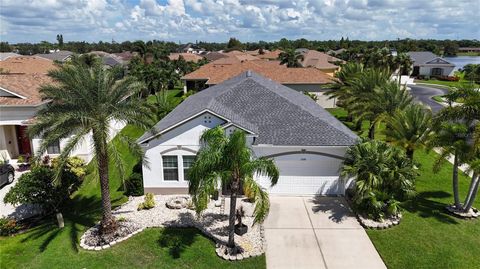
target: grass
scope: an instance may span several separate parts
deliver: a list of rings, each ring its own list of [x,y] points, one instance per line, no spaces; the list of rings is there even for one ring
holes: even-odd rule
[[[417,152],[414,159],[420,164],[419,175],[416,184],[418,194],[415,199],[403,205],[403,218],[400,225],[386,230],[367,230],[368,234],[386,264],[388,268],[479,268],[478,252],[480,254],[480,220],[463,220],[452,216],[446,212],[445,207],[453,202],[451,187],[451,176],[452,166],[449,162],[444,164],[440,172],[435,175],[432,171],[432,165],[437,155],[433,152]],[[463,174],[460,178],[460,190],[463,198],[468,188],[469,179]],[[478,198],[474,206],[480,208],[480,203]]]
[[[98,178],[94,173],[87,175],[80,189],[73,195],[68,207],[63,212],[66,226],[59,230],[53,217],[46,217],[41,224],[21,234],[11,237],[0,237],[0,268],[265,268],[265,255],[243,261],[232,263],[223,260],[217,257],[215,252],[214,243],[195,229],[149,229],[109,249],[99,252],[85,251],[78,246],[81,235],[101,218],[101,201]],[[121,177],[112,160],[110,160],[109,168],[110,174],[110,193],[113,206],[119,206],[128,200],[123,191]],[[120,153],[126,163],[124,178],[128,178],[134,165],[139,161],[130,154],[127,147],[123,145],[118,145]],[[133,138],[138,138],[144,132],[132,126],[127,126],[120,132]],[[168,92],[177,98],[182,95],[179,90],[173,90]],[[111,143],[120,143],[115,137]],[[88,170],[93,170],[92,162]],[[150,96],[149,102],[155,100]]]
[[[438,155],[434,152],[416,151],[414,160],[418,163],[420,176],[416,180],[416,189],[418,194],[416,198],[403,204],[403,216],[401,224],[386,230],[366,230],[369,236],[388,268],[392,269],[415,268],[480,268],[480,264],[478,260],[478,253],[480,253],[480,220],[464,220],[454,217],[447,213],[445,207],[453,202],[451,187],[451,181],[452,165],[445,161],[439,173],[433,173],[433,164]],[[460,197],[465,197],[470,179],[466,175],[460,174]],[[344,121],[347,117],[347,112],[341,108],[327,109],[336,117]],[[361,136],[365,136],[365,129],[363,125],[361,130],[356,132]],[[473,207],[480,208],[480,199],[477,199]],[[377,130],[376,137],[382,139],[378,132],[382,130]]]
[[[449,87],[460,87],[463,85],[472,83],[464,78],[464,74],[463,72],[455,71],[455,76],[461,77],[459,81],[445,81],[432,78],[430,79],[419,80],[415,80],[416,83],[421,84],[432,84]],[[474,83],[475,86],[480,86],[479,84]]]
[[[480,52],[457,52],[457,56],[480,56]]]

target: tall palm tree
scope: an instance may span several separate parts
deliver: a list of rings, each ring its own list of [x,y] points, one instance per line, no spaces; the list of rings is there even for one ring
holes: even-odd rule
[[[281,65],[285,65],[288,67],[294,67],[292,68],[302,67],[301,62],[304,58],[302,54],[298,52],[293,49],[288,49],[283,52],[279,54],[280,63]]]
[[[412,104],[401,110],[395,111],[387,120],[387,127],[384,132],[388,140],[393,144],[405,148],[407,157],[413,160],[414,150],[425,147],[432,134],[432,115],[431,111],[426,109],[421,104]]]
[[[272,159],[262,158],[255,159],[250,148],[247,146],[245,133],[240,131],[236,131],[230,136],[226,136],[223,129],[220,126],[205,132],[201,137],[201,141],[202,147],[198,153],[195,161],[189,171],[189,192],[195,205],[198,214],[207,207],[209,197],[220,185],[230,187],[230,201],[229,232],[228,247],[235,248],[234,236],[235,214],[237,197],[241,185],[248,185],[255,202],[254,217],[255,223],[263,221],[267,215],[269,210],[269,200],[267,192],[254,180],[254,176],[267,176],[271,181],[272,186],[276,184],[279,176],[279,172]]]
[[[442,151],[434,163],[434,171],[438,172],[447,157],[452,156],[454,157],[452,175],[452,186],[454,197],[454,204],[457,209],[463,208],[460,202],[458,186],[458,170],[460,165],[464,163],[470,149],[467,138],[468,136],[468,127],[465,125],[460,123],[442,122],[436,129],[436,131],[429,144],[430,148],[441,147]]]
[[[394,58],[395,66],[395,67],[399,69],[399,76],[404,75],[408,75],[412,68],[413,64],[413,62],[408,54],[404,53],[400,53]]]
[[[359,120],[370,120],[371,128],[368,136],[373,140],[375,132],[375,126],[392,116],[396,111],[401,110],[412,104],[413,98],[408,92],[408,91],[402,88],[394,81],[388,81],[383,84],[376,86],[372,92],[364,93],[360,99],[352,104],[352,112],[357,115]]]
[[[147,63],[148,58],[148,54],[152,53],[152,47],[147,43],[141,40],[138,40],[133,43],[134,46],[133,47],[132,52],[137,52],[142,60],[143,60],[143,63]]]
[[[42,86],[40,92],[45,100],[52,100],[37,113],[36,122],[29,130],[31,136],[41,136],[43,140],[36,156],[41,156],[46,150],[49,145],[61,139],[68,138],[67,142],[59,157],[59,171],[63,168],[69,155],[79,144],[87,134],[92,134],[93,148],[99,176],[103,211],[101,226],[102,233],[109,233],[115,230],[116,222],[112,214],[109,187],[109,172],[108,167],[109,159],[113,158],[118,168],[123,172],[123,162],[114,143],[108,143],[111,122],[121,122],[138,126],[144,129],[149,128],[152,124],[151,110],[146,104],[136,97],[143,86],[130,76],[118,82],[115,78],[115,73],[100,66],[89,68],[84,65],[69,64],[48,72],[54,83]],[[119,133],[116,137],[129,146],[133,154],[142,155],[142,150],[134,140]],[[57,178],[61,176],[58,171]]]

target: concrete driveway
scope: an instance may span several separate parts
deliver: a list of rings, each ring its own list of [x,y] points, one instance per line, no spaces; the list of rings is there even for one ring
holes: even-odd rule
[[[13,217],[17,219],[23,219],[34,215],[39,212],[39,208],[35,206],[31,205],[22,205],[14,206],[10,204],[4,204],[3,200],[5,196],[9,191],[15,185],[22,174],[28,171],[19,172],[15,170],[15,177],[14,181],[10,184],[0,187],[0,217]]]
[[[293,268],[297,269],[306,268],[364,268],[373,269],[386,267],[363,228],[359,224],[343,198],[333,197],[274,197],[270,197],[271,206],[269,215],[264,224],[267,247],[266,252],[267,268]]]

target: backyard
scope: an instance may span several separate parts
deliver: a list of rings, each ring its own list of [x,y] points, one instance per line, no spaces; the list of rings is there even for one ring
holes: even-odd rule
[[[446,161],[439,173],[432,173],[432,167],[437,154],[433,152],[417,151],[414,159],[418,163],[420,175],[417,179],[416,184],[417,197],[411,201],[403,204],[403,218],[401,224],[386,230],[368,230],[367,232],[388,268],[478,268],[478,253],[480,253],[480,224],[478,220],[462,220],[448,214],[445,207],[453,201],[451,186],[452,165]],[[460,178],[460,186],[461,194],[464,195],[468,187],[469,180],[463,173]],[[336,117],[344,121],[347,114],[342,108],[328,109]],[[479,209],[480,203],[477,199],[474,206]],[[361,135],[366,136],[365,128],[362,128]],[[383,138],[378,133],[376,138]],[[363,127],[367,126],[364,121]]]
[[[148,229],[121,243],[109,249],[98,252],[82,250],[79,245],[80,238],[85,231],[99,220],[101,216],[101,204],[98,180],[92,172],[85,179],[80,189],[73,195],[71,203],[64,211],[65,225],[64,229],[58,229],[53,217],[45,219],[41,224],[26,232],[12,237],[0,237],[0,268],[129,268],[133,267],[154,268],[265,268],[265,255],[234,263],[223,260],[216,255],[214,242],[204,236],[195,229]],[[113,206],[119,206],[129,199],[124,195],[121,179],[112,160],[110,166],[110,191]],[[120,152],[126,164],[125,177],[128,177],[137,161],[129,152],[126,147],[121,147]],[[126,135],[137,139],[144,131],[127,126],[121,131]],[[180,99],[180,90],[173,90],[168,93]],[[115,138],[111,143],[119,143]],[[156,99],[151,97],[150,102]]]

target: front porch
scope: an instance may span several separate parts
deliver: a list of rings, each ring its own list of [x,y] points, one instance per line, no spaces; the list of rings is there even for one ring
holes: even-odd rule
[[[27,125],[19,123],[0,123],[0,157],[7,160],[13,160],[18,159],[19,156],[32,156],[32,143],[31,139],[27,136]]]

